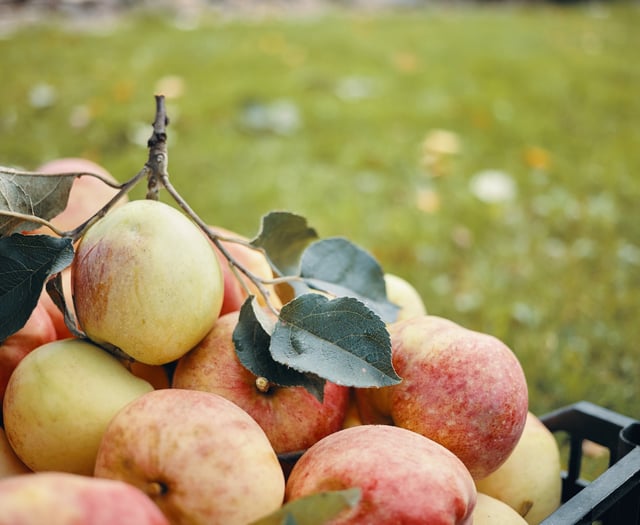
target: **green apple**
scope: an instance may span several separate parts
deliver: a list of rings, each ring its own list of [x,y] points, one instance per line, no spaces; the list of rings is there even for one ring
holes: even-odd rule
[[[397,275],[390,273],[385,273],[384,278],[388,300],[397,305],[399,309],[396,320],[398,321],[427,314],[427,312],[423,299],[415,287],[407,280]]]
[[[560,453],[558,444],[553,434],[533,413],[529,411],[523,432],[518,443],[509,458],[495,471],[485,478],[475,482],[479,491],[505,502],[514,509],[531,525],[537,524],[557,509],[561,503],[562,490]]]
[[[0,525],[71,525],[75,524],[90,525],[169,525],[169,521],[146,495],[136,488],[125,483],[68,473],[56,472],[42,472],[10,477],[0,480]]]
[[[89,228],[79,243],[72,267],[73,299],[78,322],[88,337],[99,344],[113,345],[138,361],[153,365],[166,364],[179,358],[198,343],[212,327],[220,312],[224,291],[222,274],[218,260],[208,238],[186,215],[165,203],[151,200],[134,200],[113,210]]]
[[[132,400],[153,389],[149,383],[133,375],[114,357],[92,343],[79,339],[66,339],[52,342],[37,348],[22,359],[11,376],[7,386],[3,404],[5,433],[13,449],[21,460],[33,471],[53,470],[81,474],[92,474],[98,447],[105,428],[117,411]]]
[[[479,492],[477,496],[476,506],[473,513],[473,525],[527,525],[527,523],[521,515],[517,513],[514,509],[502,501],[488,495]]]
[[[235,404],[219,395],[201,391],[170,388],[147,393],[126,406],[114,417],[103,435],[95,466],[95,476],[124,481],[139,488],[154,500],[173,525],[245,525],[280,508],[284,494],[284,474],[277,457],[265,433],[251,416]]]

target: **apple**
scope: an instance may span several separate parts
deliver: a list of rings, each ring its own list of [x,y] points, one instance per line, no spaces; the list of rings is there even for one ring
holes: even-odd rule
[[[187,216],[168,204],[151,200],[134,200],[113,210],[89,228],[80,241],[71,269],[73,297],[78,323],[88,337],[99,344],[113,345],[137,361],[153,365],[166,364],[179,358],[198,343],[209,332],[219,315],[223,297],[222,273],[216,256],[206,236]]]
[[[15,453],[6,437],[4,429],[0,426],[0,479],[8,477],[32,472],[20,459]]]
[[[349,388],[327,381],[325,385],[323,404],[303,387],[280,387],[276,385],[257,385],[258,378],[241,363],[237,356],[232,338],[239,316],[239,312],[232,312],[220,317],[209,334],[193,349],[178,361],[173,377],[173,387],[216,393],[234,402],[252,416],[264,430],[277,454],[306,449],[319,439],[341,428],[344,420],[349,402]]]
[[[477,490],[504,502],[513,508],[530,524],[537,524],[556,510],[561,504],[562,490],[560,453],[558,444],[552,432],[533,413],[529,412],[522,435],[511,455],[498,469],[483,479],[476,481]]]
[[[414,317],[426,315],[427,311],[421,296],[415,287],[407,280],[397,275],[390,273],[385,273],[383,277],[385,282],[387,298],[391,302],[395,304],[400,308],[397,315],[396,321],[398,321]]]
[[[412,430],[432,439],[449,449],[463,461],[475,479],[481,479],[497,469],[513,451],[523,431],[528,411],[528,393],[526,379],[519,361],[511,349],[496,337],[465,328],[450,320],[441,317],[426,315],[388,324],[391,339],[393,367],[403,380],[398,384],[380,389],[358,389],[357,396],[363,422],[370,423],[374,419],[388,419],[392,424]]]
[[[287,481],[285,498],[287,502],[319,492],[357,487],[361,488],[361,499],[355,507],[331,521],[331,525],[388,524],[470,525],[476,498],[476,489],[470,474],[464,465],[453,453],[430,439],[403,428],[386,425],[361,425],[338,431],[320,440],[303,454],[293,468]]]
[[[153,389],[149,383],[133,375],[114,357],[90,342],[80,339],[66,339],[48,343],[35,349],[22,359],[11,376],[6,391],[3,404],[4,426],[8,440],[16,453],[29,468],[35,471],[55,470],[79,474],[92,474],[101,437],[109,421],[121,407],[141,395]]]
[[[51,342],[57,339],[57,334],[52,321],[43,304],[39,301],[36,305],[29,318],[23,327],[3,341],[0,345],[0,404],[4,397],[8,381],[11,375],[18,364],[26,355],[36,348],[46,343]]]
[[[165,366],[161,365],[150,365],[136,361],[124,363],[131,373],[147,381],[156,389],[170,388],[171,384],[168,372]]]
[[[240,281],[232,270],[227,259],[217,247],[213,245],[223,273],[224,283],[224,298],[221,310],[221,315],[235,311],[239,311],[249,294],[255,295],[261,305],[265,305],[264,298],[255,285],[239,269]],[[249,247],[240,243],[223,241],[223,247],[238,264],[259,278],[267,280],[273,279],[273,272],[270,264],[264,252]],[[239,239],[249,243],[249,239],[235,232],[219,226],[209,226],[212,232],[223,237]],[[277,309],[282,305],[273,285],[265,284],[265,288],[269,294],[269,298]]]
[[[505,503],[495,498],[483,493],[478,493],[477,496],[476,506],[473,513],[473,525],[527,525],[527,521],[511,507]]]
[[[245,525],[280,508],[284,494],[284,475],[275,453],[264,432],[251,416],[229,400],[209,392],[172,388],[150,392],[138,398],[118,412],[104,433],[96,461],[95,476],[124,481],[139,488],[154,500],[173,525],[235,525]]]
[[[126,483],[61,472],[43,472],[15,476],[0,480],[0,524],[5,525],[90,525],[169,525],[169,521],[147,496],[138,489]]]
[[[118,189],[110,186],[95,177],[88,175],[82,175],[74,179],[68,198],[66,208],[49,222],[62,231],[70,231],[89,219],[105,205],[118,193]],[[104,167],[92,161],[82,158],[69,157],[52,160],[43,164],[35,170],[40,173],[50,174],[87,172],[99,175],[115,183],[119,182]],[[44,226],[30,232],[53,235],[52,231]],[[119,206],[128,200],[125,194],[115,206]]]

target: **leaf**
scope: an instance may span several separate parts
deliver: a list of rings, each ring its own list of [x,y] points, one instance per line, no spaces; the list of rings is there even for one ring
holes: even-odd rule
[[[60,174],[50,175],[19,171],[5,167],[0,167],[0,212],[5,211],[15,212],[26,215],[36,216],[49,221],[65,209],[73,181],[78,174]],[[12,233],[31,230],[41,226],[36,222],[0,214],[0,235],[8,235]]]
[[[361,489],[356,487],[350,489],[331,491],[325,491],[307,496],[288,502],[274,512],[250,524],[251,525],[283,525],[287,524],[306,525],[322,525],[335,518],[342,512],[355,507],[361,499]]]
[[[313,240],[318,238],[316,231],[308,226],[305,218],[301,216],[287,212],[271,212],[262,218],[262,225],[258,237],[251,241],[252,245],[264,249],[275,270],[281,275],[298,275],[300,257],[307,245]]]
[[[86,334],[79,330],[76,323],[75,318],[67,306],[64,295],[62,279],[62,275],[59,271],[52,278],[47,280],[45,287],[47,292],[56,306],[63,314],[63,319],[67,327],[73,336],[80,337],[86,337]]]
[[[25,235],[17,234],[0,238],[0,342],[23,327],[30,316],[38,301],[47,278],[67,267],[72,262],[74,254],[71,238],[59,238],[46,235]]]
[[[385,324],[373,311],[355,298],[343,297],[330,300],[315,292],[297,297],[283,307],[271,339],[270,352],[274,359],[301,372],[311,372],[330,381],[347,386],[362,387],[379,387],[398,383],[400,379],[392,366],[390,338]]]
[[[322,240],[313,243],[302,254],[300,275],[310,287],[328,292],[336,296],[348,296],[357,298],[368,306],[387,322],[391,322],[396,319],[399,308],[387,299],[383,270],[373,256],[349,241],[343,238],[336,237]]]
[[[257,377],[264,377],[271,383],[281,386],[300,386],[304,387],[322,402],[324,390],[325,379],[309,373],[302,373],[274,360],[269,350],[271,341],[270,331],[274,328],[264,325],[273,324],[271,320],[267,319],[255,298],[251,296],[245,301],[240,310],[239,319],[232,336],[237,355],[242,364]]]

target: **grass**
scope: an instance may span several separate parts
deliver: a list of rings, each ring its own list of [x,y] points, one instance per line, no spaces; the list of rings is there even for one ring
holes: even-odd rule
[[[317,17],[283,17],[257,20],[204,17],[198,26],[185,31],[163,17],[136,14],[99,33],[55,21],[6,32],[0,40],[0,164],[36,169],[39,163],[60,156],[86,156],[101,163],[122,181],[136,173],[144,163],[158,82],[168,76],[180,78],[185,93],[169,101],[170,174],[175,185],[206,221],[253,236],[264,213],[279,208],[303,214],[322,236],[343,235],[374,253],[385,269],[413,281],[431,312],[503,339],[519,356],[529,380],[532,411],[540,413],[583,399],[638,418],[640,313],[640,69],[635,67],[640,9],[631,1],[559,6],[497,4],[431,8],[382,14],[332,11]],[[461,144],[458,154],[442,156],[442,177],[423,163],[421,147],[426,135],[437,128],[453,132]],[[497,190],[516,188],[515,194],[493,203],[481,200],[473,189],[474,177],[488,170],[500,171]],[[277,108],[281,109],[265,129],[249,118]]]

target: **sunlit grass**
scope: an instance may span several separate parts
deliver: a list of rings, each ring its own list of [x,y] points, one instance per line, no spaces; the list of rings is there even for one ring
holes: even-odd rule
[[[504,339],[520,357],[531,387],[531,407],[537,414],[583,398],[638,418],[640,313],[640,68],[636,67],[640,10],[635,4],[610,2],[561,8],[546,5],[437,8],[380,15],[360,15],[336,12],[310,19],[230,20],[203,18],[197,28],[184,31],[165,19],[140,15],[121,21],[110,31],[96,33],[50,24],[7,32],[0,41],[0,163],[30,168],[58,156],[86,156],[100,162],[122,181],[136,173],[144,162],[158,82],[170,75],[182,94],[169,100],[170,172],[175,186],[207,221],[253,236],[262,215],[272,209],[286,209],[303,214],[322,236],[343,235],[373,252],[387,270],[409,278],[423,295],[429,311]],[[422,161],[422,142],[432,129],[449,130],[460,141],[459,153],[438,159],[446,162],[440,177]],[[496,191],[513,182],[515,194],[493,202],[482,201],[469,185],[476,175],[491,170],[501,173]]]

